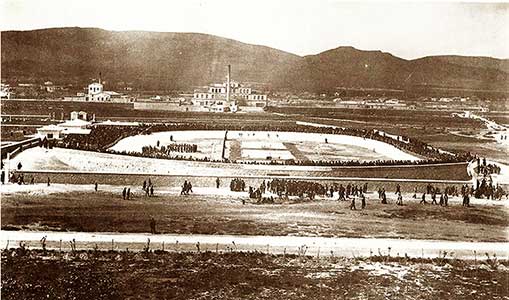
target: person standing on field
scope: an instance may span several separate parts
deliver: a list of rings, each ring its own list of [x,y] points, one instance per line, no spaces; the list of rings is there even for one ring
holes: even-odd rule
[[[355,196],[353,196],[351,202],[350,206],[350,210],[356,210],[355,201]]]
[[[151,216],[150,223],[151,234],[156,234],[156,222],[153,216],[152,218]]]
[[[401,192],[398,192],[397,201],[397,203],[396,204],[400,206],[403,205],[402,196]]]
[[[361,192],[360,194],[361,204],[361,209],[367,208],[366,207],[366,199],[364,193]]]

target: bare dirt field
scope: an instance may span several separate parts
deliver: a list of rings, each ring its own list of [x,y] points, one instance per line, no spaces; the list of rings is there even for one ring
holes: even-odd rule
[[[450,259],[411,259],[377,256],[366,259],[348,259],[332,257],[327,258],[290,255],[274,255],[234,252],[220,254],[212,252],[190,253],[173,253],[160,251],[139,253],[125,252],[80,251],[69,253],[17,249],[2,251],[2,296],[6,299],[203,299],[446,299],[507,299],[509,292],[507,282],[509,274],[507,261],[491,260],[479,262]]]
[[[449,208],[435,205],[421,205],[408,194],[404,195],[405,206],[395,206],[395,194],[388,191],[389,205],[380,204],[374,192],[367,193],[367,209],[349,210],[349,203],[328,199],[300,202],[291,201],[278,204],[255,204],[247,197],[247,193],[236,192],[207,195],[197,191],[198,195],[178,196],[178,189],[156,190],[156,197],[147,197],[142,194],[141,188],[132,186],[135,195],[133,200],[122,200],[121,193],[122,187],[100,188],[99,192],[77,191],[58,192],[53,194],[17,193],[2,195],[2,229],[12,230],[21,229],[38,230],[102,232],[150,232],[149,222],[151,215],[157,220],[157,231],[161,233],[192,234],[275,235],[340,237],[367,237],[467,241],[508,241],[509,211],[499,202],[484,201],[469,208],[461,207],[459,196],[451,198]],[[247,202],[243,206],[242,199]]]

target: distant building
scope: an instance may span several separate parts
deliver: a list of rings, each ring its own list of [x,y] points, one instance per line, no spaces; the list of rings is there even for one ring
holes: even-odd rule
[[[238,82],[231,80],[230,75],[231,69],[229,64],[226,82],[217,84],[212,84],[205,88],[195,90],[192,99],[192,104],[212,112],[235,112],[238,110],[238,106],[248,106],[261,108],[265,107],[268,99],[266,95],[255,92],[252,88],[244,86]]]
[[[64,100],[69,101],[79,101],[102,102],[112,102],[123,103],[132,102],[132,99],[128,95],[124,95],[120,93],[112,91],[104,91],[104,87],[99,78],[99,82],[94,82],[88,85],[86,93],[80,92],[77,93],[76,96],[68,96],[64,97]]]
[[[43,83],[45,84],[40,87],[41,89],[47,91],[45,92],[51,93],[55,92],[56,88],[53,83],[54,82],[48,81],[47,81]]]
[[[10,99],[11,96],[10,89],[9,85],[5,84],[1,84],[0,87],[0,99]]]
[[[66,134],[89,134],[91,130],[88,128],[91,124],[91,122],[85,120],[79,119],[75,119],[73,120],[68,120],[63,123],[56,125],[59,127],[64,128],[63,133]]]
[[[359,108],[363,108],[365,104],[365,101],[355,100],[343,100],[340,98],[338,98],[333,100],[337,108],[347,108],[352,109]]]
[[[406,103],[397,99],[393,99],[385,100],[381,99],[373,100],[359,100],[355,99],[351,100],[344,100],[340,98],[333,99],[336,107],[342,108],[353,109],[363,108],[372,109],[408,109]]]
[[[87,120],[87,113],[82,111],[79,112],[73,111],[70,119],[62,123],[57,125],[52,125],[54,124],[44,126],[37,129],[38,135],[41,137],[45,137],[48,139],[61,139],[67,134],[89,134],[91,130],[89,128],[92,123]]]
[[[64,128],[61,127],[56,125],[50,124],[52,125],[47,125],[37,129],[37,132],[40,137],[45,137],[50,140],[51,139],[59,139],[63,138],[63,134]]]
[[[78,111],[80,112],[74,111],[73,110],[70,114],[70,121],[79,119],[87,121],[87,113],[83,111]]]
[[[104,102],[105,101],[109,101],[111,97],[111,95],[103,91],[103,84],[99,82],[95,82],[88,85],[88,92],[85,96],[85,100],[88,101],[100,101]]]

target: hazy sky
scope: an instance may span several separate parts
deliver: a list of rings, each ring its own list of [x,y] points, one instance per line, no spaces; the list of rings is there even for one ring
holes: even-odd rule
[[[450,2],[445,4],[436,2],[380,2],[376,1],[356,3],[333,0],[314,1],[310,0],[254,0],[250,1],[208,0],[140,0],[136,1],[116,0],[43,0],[0,0],[0,30],[23,30],[44,28],[77,26],[84,27],[98,27],[110,30],[136,30],[207,33],[234,39],[244,42],[264,45],[301,55],[314,54],[340,46],[351,46],[365,50],[381,50],[408,59],[441,54],[476,55],[509,58],[509,3],[466,3]]]

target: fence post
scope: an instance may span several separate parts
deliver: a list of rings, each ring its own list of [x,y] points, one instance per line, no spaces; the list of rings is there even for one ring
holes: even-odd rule
[[[4,166],[5,173],[4,182],[6,185],[10,180],[10,154],[8,151],[7,154],[6,160]]]

